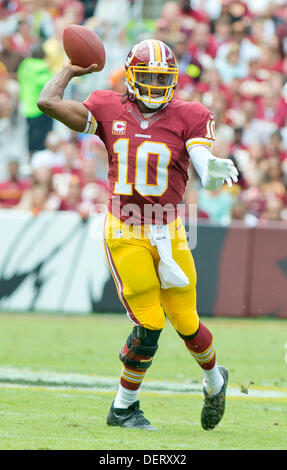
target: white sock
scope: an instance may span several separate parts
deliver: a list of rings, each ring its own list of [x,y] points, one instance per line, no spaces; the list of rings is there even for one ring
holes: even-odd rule
[[[217,365],[215,363],[215,365],[212,369],[208,370],[203,370],[204,377],[203,382],[204,388],[208,394],[209,395],[214,395],[220,392],[221,389],[224,383],[224,381],[223,377],[220,372]]]
[[[127,408],[133,403],[137,400],[137,398],[138,390],[129,390],[119,385],[118,391],[116,397],[114,401],[114,405],[112,405],[116,408]]]

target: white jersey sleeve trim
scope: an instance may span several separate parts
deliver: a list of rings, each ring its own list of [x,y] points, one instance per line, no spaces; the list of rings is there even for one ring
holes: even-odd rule
[[[98,126],[98,124],[95,118],[90,111],[88,111],[88,115],[86,127],[83,133],[88,134],[95,134],[96,130]]]
[[[198,137],[187,140],[185,143],[186,147],[186,148],[189,152],[190,149],[195,147],[199,145],[202,146],[204,146],[209,149],[211,148],[213,142],[214,141],[209,139],[201,137]]]

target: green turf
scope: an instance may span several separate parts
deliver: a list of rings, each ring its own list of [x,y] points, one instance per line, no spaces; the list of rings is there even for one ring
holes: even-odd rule
[[[0,421],[0,433],[1,449],[97,449],[105,450],[130,449],[160,450],[169,449],[278,449],[286,448],[286,435],[287,431],[286,420],[286,406],[281,402],[272,403],[238,400],[230,399],[224,420],[216,430],[209,432],[202,430],[199,424],[199,418],[202,400],[197,397],[181,397],[167,396],[161,397],[145,394],[143,400],[146,414],[159,429],[157,433],[138,430],[127,430],[107,427],[105,423],[107,410],[112,398],[111,393],[67,392],[26,389],[21,390],[9,389],[1,392]]]
[[[203,431],[200,426],[201,397],[195,396],[142,393],[140,399],[146,415],[160,431],[154,433],[106,427],[106,418],[114,393],[71,390],[59,390],[28,386],[20,388],[13,386],[0,386],[0,449],[99,449],[103,450],[122,449],[144,449],[148,450],[183,449],[287,449],[287,399],[254,399],[246,395],[228,398],[225,416],[219,426],[211,432]],[[0,315],[0,367],[6,366],[41,371],[45,370],[118,377],[121,367],[118,357],[118,352],[130,331],[130,325],[125,316],[92,316],[86,317],[72,316]],[[211,319],[201,319],[214,333],[218,362],[228,367],[230,374],[230,383],[236,387],[254,382],[256,387],[287,389],[287,364],[285,360],[287,336],[286,320]],[[191,380],[202,382],[202,372],[168,323],[161,336],[159,350],[147,375],[147,380],[166,380],[184,382]]]

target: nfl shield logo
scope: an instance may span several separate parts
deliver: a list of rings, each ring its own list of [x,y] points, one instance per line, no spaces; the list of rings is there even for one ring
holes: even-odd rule
[[[114,233],[116,234],[116,238],[118,239],[122,238],[123,234],[122,230],[118,230]]]
[[[141,124],[141,128],[143,129],[147,129],[149,124],[147,121],[142,121]]]
[[[156,236],[160,238],[162,237],[163,233],[163,229],[162,225],[158,225],[154,228],[156,228]]]

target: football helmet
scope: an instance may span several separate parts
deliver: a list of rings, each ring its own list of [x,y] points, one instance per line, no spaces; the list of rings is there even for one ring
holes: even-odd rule
[[[159,40],[151,39],[146,39],[135,45],[128,54],[125,65],[126,73],[126,82],[128,90],[137,99],[144,103],[149,108],[155,109],[171,101],[177,84],[178,76],[178,66],[173,51],[165,44]]]

